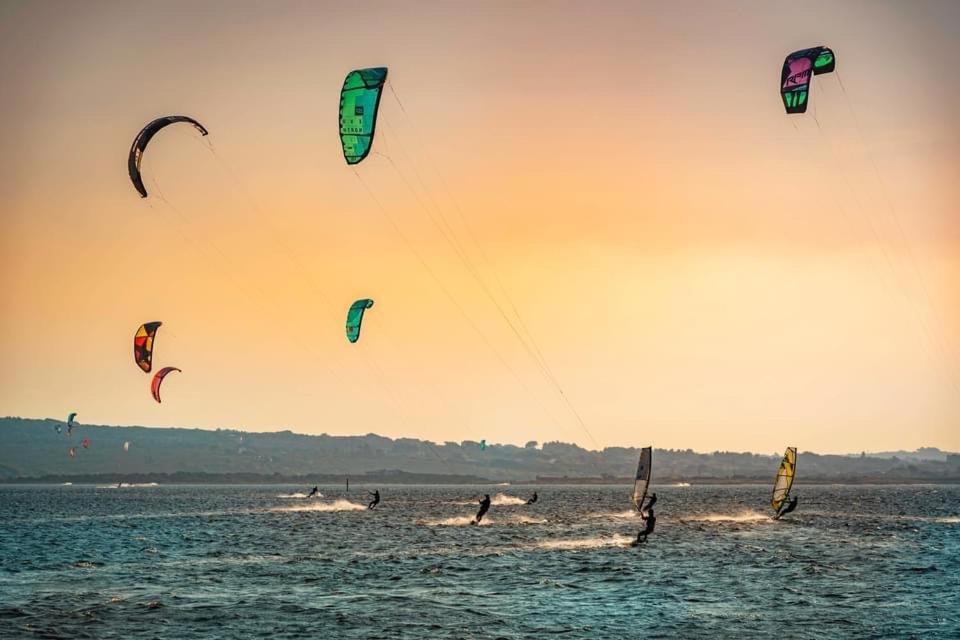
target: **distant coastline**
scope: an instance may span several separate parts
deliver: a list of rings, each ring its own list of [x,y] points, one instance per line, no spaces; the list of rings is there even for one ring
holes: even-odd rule
[[[640,448],[613,446],[591,451],[572,443],[531,441],[522,446],[470,440],[438,443],[412,438],[391,438],[373,434],[349,436],[309,435],[286,431],[257,433],[230,429],[203,429],[76,424],[68,437],[61,420],[0,417],[0,483],[58,483],[259,484],[344,484],[349,476],[352,484],[489,484],[560,485],[631,484]],[[797,482],[801,484],[883,484],[960,483],[960,455],[930,447],[915,450],[845,455],[819,454],[804,450],[801,442],[788,441],[783,446],[798,446]],[[764,454],[732,451],[698,452],[691,449],[661,449],[652,436],[653,454],[654,484],[768,484],[775,475],[782,452]]]
[[[321,474],[289,476],[246,474],[214,474],[176,473],[172,474],[142,474],[120,475],[106,474],[84,475],[47,475],[39,477],[0,478],[0,485],[62,485],[66,483],[74,485],[144,484],[153,483],[161,485],[300,485],[345,486],[346,476],[332,476]],[[542,477],[534,479],[516,480],[493,479],[471,476],[384,472],[349,477],[352,486],[395,485],[434,485],[541,486],[632,486],[632,478],[562,477]],[[945,478],[933,480],[926,478],[852,478],[810,478],[796,481],[796,485],[949,485],[960,484],[960,477]],[[752,477],[714,478],[707,477],[682,479],[668,477],[654,480],[653,486],[683,488],[687,486],[726,485],[769,485],[770,477]]]

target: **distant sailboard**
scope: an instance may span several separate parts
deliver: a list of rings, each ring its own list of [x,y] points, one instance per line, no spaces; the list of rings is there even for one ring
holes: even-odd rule
[[[652,463],[652,447],[643,447],[641,451],[636,472],[632,500],[637,511],[642,513],[642,506],[646,497],[650,482]]]
[[[773,489],[771,505],[774,511],[778,513],[783,505],[788,501],[791,488],[794,481],[797,451],[795,447],[788,447],[780,464]]]

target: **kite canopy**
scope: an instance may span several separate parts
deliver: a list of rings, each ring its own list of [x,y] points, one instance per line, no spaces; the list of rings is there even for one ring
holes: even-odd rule
[[[149,195],[143,183],[140,170],[143,154],[151,139],[162,129],[172,124],[184,122],[192,124],[203,136],[207,136],[208,132],[199,122],[187,116],[179,115],[172,115],[158,118],[149,123],[138,133],[133,142],[128,156],[128,172],[133,185],[144,199]]]
[[[164,367],[157,372],[151,382],[151,393],[156,402],[161,403],[160,391],[160,387],[163,381],[168,374],[175,371],[177,372],[181,372],[181,370],[175,367]]]
[[[71,458],[76,457],[76,447],[72,447],[68,449],[68,453]]]
[[[123,449],[125,452],[129,451],[130,446],[130,442],[129,441],[125,441],[123,445]]]
[[[159,321],[145,323],[140,326],[135,334],[134,341],[134,355],[136,364],[145,372],[150,373],[152,365],[152,355],[155,336],[158,329],[163,323]]]
[[[82,445],[84,449],[89,448],[91,442],[89,438],[84,438],[81,444],[83,444]]]
[[[388,69],[384,67],[353,70],[345,78],[340,97],[339,126],[344,157],[348,165],[354,165],[365,159],[370,151],[373,141],[382,88],[386,80]]]
[[[635,483],[633,492],[631,497],[636,509],[640,512],[646,496],[650,481],[652,466],[652,447],[643,447],[641,451],[635,476]]]
[[[352,304],[348,311],[346,322],[346,335],[349,342],[356,343],[359,338],[363,317],[366,309],[371,308],[374,304],[373,299],[359,299]]]
[[[781,507],[789,498],[789,493],[793,483],[795,472],[797,451],[795,447],[788,447],[780,464],[773,489],[771,505],[774,511],[779,511]]]
[[[819,46],[814,48],[793,52],[785,58],[781,75],[780,90],[787,114],[805,113],[809,97],[812,77],[822,73],[830,73],[834,71],[836,62],[835,55],[829,47]]]

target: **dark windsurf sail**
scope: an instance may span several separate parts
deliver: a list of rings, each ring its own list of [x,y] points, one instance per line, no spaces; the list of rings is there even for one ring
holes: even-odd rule
[[[647,494],[650,482],[652,463],[652,447],[644,447],[641,451],[635,477],[635,482],[632,497],[633,504],[638,511],[642,511],[642,506]]]

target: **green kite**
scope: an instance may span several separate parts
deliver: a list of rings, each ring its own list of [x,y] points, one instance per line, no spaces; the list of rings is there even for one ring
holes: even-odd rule
[[[348,165],[357,164],[366,158],[372,146],[382,89],[386,80],[388,69],[384,67],[353,70],[346,76],[340,96],[339,126],[344,157]]]
[[[359,299],[352,304],[348,311],[346,322],[346,335],[349,342],[356,343],[359,339],[362,321],[365,310],[373,306],[375,302],[371,299]]]

